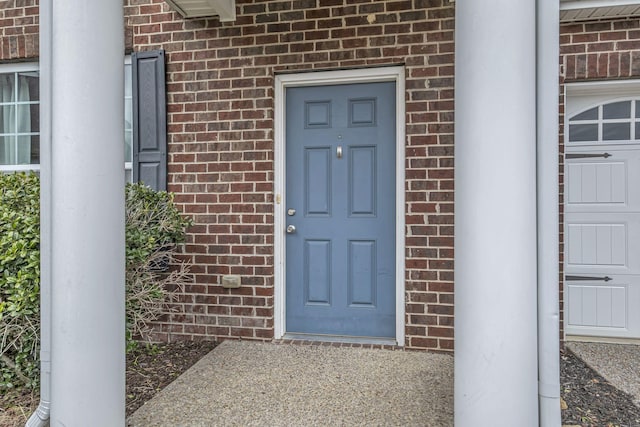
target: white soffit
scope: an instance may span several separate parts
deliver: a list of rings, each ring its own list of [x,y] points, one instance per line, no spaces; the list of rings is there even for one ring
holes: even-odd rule
[[[219,16],[220,22],[230,22],[236,20],[235,0],[166,0],[168,4],[185,18],[200,18],[204,17]]]
[[[560,0],[560,18],[561,22],[566,22],[592,20],[611,18],[623,18],[627,17],[640,16],[640,0]]]

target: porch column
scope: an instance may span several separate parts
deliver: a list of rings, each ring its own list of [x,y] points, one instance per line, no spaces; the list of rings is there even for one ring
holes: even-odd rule
[[[125,426],[125,333],[124,310],[124,148],[123,1],[103,0],[82,1],[70,0],[57,0],[52,3],[51,82],[52,113],[51,198],[52,366],[51,426]]]
[[[455,148],[455,235],[455,423],[457,427],[475,426],[484,424],[538,426],[537,369],[536,202],[536,0],[456,0]]]

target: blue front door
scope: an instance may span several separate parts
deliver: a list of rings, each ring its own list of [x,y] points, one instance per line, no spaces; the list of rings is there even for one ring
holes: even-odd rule
[[[290,333],[318,334],[388,338],[395,338],[395,199],[395,149],[396,139],[395,82],[288,88],[286,92],[286,227],[286,331]]]

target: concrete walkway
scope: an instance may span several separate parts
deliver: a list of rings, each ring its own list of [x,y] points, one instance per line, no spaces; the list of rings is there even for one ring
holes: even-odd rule
[[[633,396],[635,405],[640,406],[640,346],[632,344],[619,344],[576,342],[567,342],[566,346],[571,350],[586,363],[614,386],[619,389]]]
[[[128,421],[130,426],[340,426],[364,425],[369,426],[395,425],[412,426],[453,426],[453,357],[449,355],[397,350],[375,350],[317,345],[279,344],[239,341],[225,341],[133,414]]]

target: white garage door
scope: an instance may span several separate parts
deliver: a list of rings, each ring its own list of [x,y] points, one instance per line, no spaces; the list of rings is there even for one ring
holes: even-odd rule
[[[640,338],[640,101],[627,97],[617,97],[580,110],[569,116],[566,146],[565,177],[565,328],[568,335],[626,338]]]

